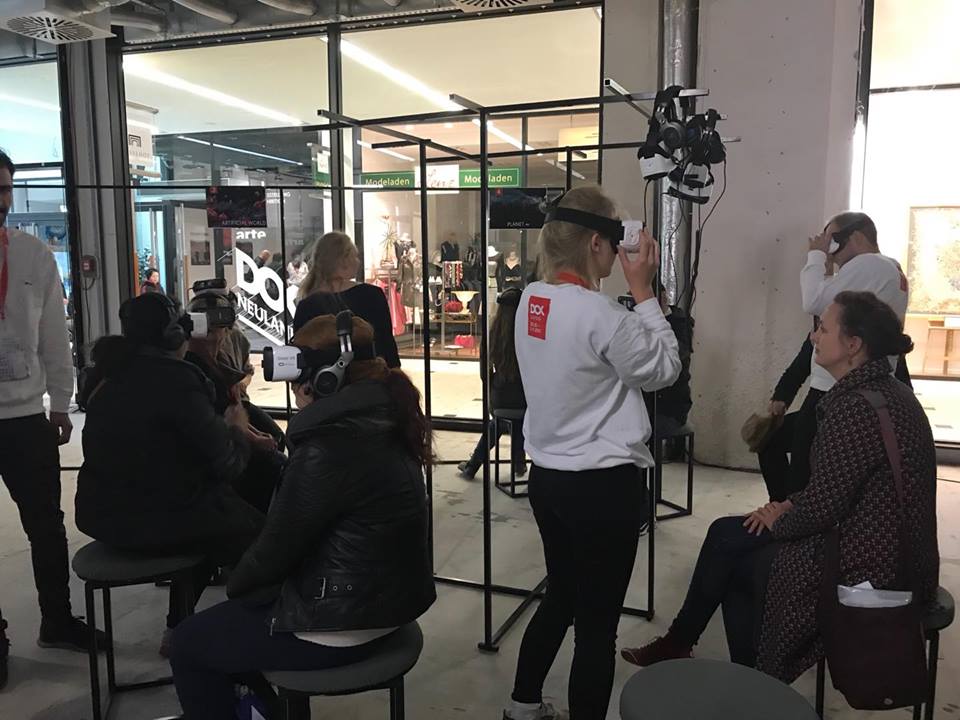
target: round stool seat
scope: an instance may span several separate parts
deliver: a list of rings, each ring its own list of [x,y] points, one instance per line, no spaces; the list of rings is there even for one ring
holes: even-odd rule
[[[280,671],[263,673],[269,683],[280,688],[309,695],[332,695],[349,694],[384,686],[407,673],[417,663],[423,647],[423,637],[420,627],[415,621],[402,627],[385,639],[375,655],[359,662],[331,669],[312,671]]]
[[[523,409],[500,409],[496,408],[492,410],[492,415],[496,418],[515,421],[523,420],[526,411]]]
[[[117,549],[98,541],[93,541],[78,550],[74,556],[72,566],[74,571],[81,580],[105,583],[139,584],[138,581],[147,582],[198,566],[206,559],[201,555],[181,555],[167,556],[135,552]]]
[[[935,602],[928,610],[924,617],[924,626],[926,630],[933,631],[937,631],[942,630],[952,624],[955,616],[955,603],[954,599],[949,591],[942,587],[938,587]]]
[[[704,659],[683,659],[661,662],[641,670],[628,681],[621,695],[620,708],[622,720],[732,720],[769,720],[772,716],[782,720],[818,720],[817,714],[802,696],[785,684],[757,670],[733,663]]]

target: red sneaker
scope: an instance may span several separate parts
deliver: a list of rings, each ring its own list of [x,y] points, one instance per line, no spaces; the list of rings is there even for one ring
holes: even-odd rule
[[[662,661],[677,659],[686,659],[692,657],[692,646],[682,644],[668,635],[654,638],[650,643],[638,648],[625,648],[621,650],[621,657],[627,662],[640,667],[646,667]]]

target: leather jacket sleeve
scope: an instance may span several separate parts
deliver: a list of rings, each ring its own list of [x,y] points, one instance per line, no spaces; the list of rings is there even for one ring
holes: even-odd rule
[[[309,443],[297,447],[287,464],[279,490],[273,501],[263,529],[258,537],[244,555],[230,576],[226,594],[232,598],[248,595],[263,587],[280,585],[302,562],[311,544],[341,512],[347,492],[344,486],[345,474],[330,463],[327,454],[322,447]]]
[[[218,416],[210,399],[208,389],[197,377],[196,381],[184,386],[183,400],[173,405],[171,422],[180,432],[183,444],[191,449],[198,457],[202,458],[207,471],[205,475],[215,483],[231,482],[242,474],[246,468],[250,457],[250,447],[238,428],[228,426],[222,417]]]

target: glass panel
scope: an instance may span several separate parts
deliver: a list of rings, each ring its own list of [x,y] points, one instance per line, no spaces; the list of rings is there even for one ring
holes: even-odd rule
[[[890,170],[890,148],[896,147],[902,137],[902,118],[908,115],[923,117],[951,117],[960,112],[960,89],[880,94],[872,96],[867,137],[864,208],[876,221],[882,252],[900,261],[910,283],[910,301],[905,330],[914,340],[915,350],[907,356],[910,372],[914,377],[937,378],[960,378],[960,193],[949,165],[914,153],[898,153],[896,172]],[[952,398],[957,393],[941,383],[925,383],[921,389],[937,441],[960,441],[960,425]]]
[[[956,41],[956,29],[960,24],[960,4],[953,0],[876,0],[874,13],[873,46],[870,83],[872,88],[911,86],[960,82],[960,46]]]
[[[344,105],[346,114],[361,118],[392,116],[459,108],[447,98],[453,92],[479,103],[500,104],[597,95],[600,73],[600,19],[593,8],[522,16],[459,21],[437,25],[357,32],[343,36]],[[505,82],[504,67],[514,68]],[[421,48],[423,52],[411,52],[411,48]]]
[[[0,68],[0,144],[18,166],[36,163],[61,162],[63,158],[59,104],[58,72],[56,63],[45,62]]]

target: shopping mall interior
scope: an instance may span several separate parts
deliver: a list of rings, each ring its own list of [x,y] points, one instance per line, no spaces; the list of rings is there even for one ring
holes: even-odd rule
[[[757,460],[740,435],[745,419],[766,409],[771,393],[812,326],[801,305],[800,278],[810,238],[843,209],[863,211],[875,221],[881,252],[899,263],[910,297],[903,329],[915,343],[906,364],[936,442],[940,587],[960,594],[960,195],[950,150],[935,145],[933,127],[960,111],[960,51],[953,37],[960,15],[956,0],[841,0],[742,2],[723,0],[57,0],[0,1],[0,146],[17,164],[7,225],[43,239],[59,266],[75,369],[82,376],[98,338],[120,332],[119,305],[140,293],[149,268],[175,303],[189,304],[195,282],[220,279],[238,296],[237,327],[250,342],[254,371],[248,397],[285,427],[298,410],[290,385],[265,378],[263,356],[285,346],[318,238],[337,229],[353,237],[360,261],[356,280],[383,289],[402,369],[416,385],[434,432],[437,462],[426,470],[437,603],[420,619],[424,651],[406,677],[405,706],[409,718],[500,717],[510,695],[523,630],[542,595],[547,572],[538,526],[525,491],[512,492],[492,452],[474,481],[459,475],[493,411],[486,349],[502,292],[531,283],[539,271],[539,224],[512,221],[510,201],[557,198],[572,188],[598,184],[616,201],[621,219],[644,220],[661,243],[661,272],[669,303],[684,308],[695,322],[690,361],[694,452],[662,462],[662,497],[682,514],[653,523],[642,538],[618,631],[618,647],[640,645],[666,632],[684,597],[702,540],[714,518],[750,512],[768,500]],[[28,543],[14,501],[3,494],[0,506],[0,604],[10,640],[10,682],[0,693],[0,718],[91,719],[91,681],[87,655],[36,647],[39,618]],[[712,198],[704,205],[668,196],[666,181],[646,183],[639,161],[657,91],[672,84],[689,88],[690,113],[716,108],[727,159],[712,168]],[[114,591],[111,612],[119,680],[146,681],[170,671],[157,652],[164,629],[168,590],[150,583]],[[83,456],[84,411],[72,404],[73,438],[60,449],[63,512],[71,556],[90,541],[74,524],[74,497]],[[924,717],[960,713],[960,632],[955,624],[941,633],[935,697]],[[108,717],[141,720],[181,715],[175,689],[166,685],[114,694]],[[312,698],[312,718],[385,718],[394,710],[385,691]],[[259,199],[256,220],[215,222],[210,197],[235,193]],[[571,630],[546,680],[544,696],[566,707],[573,636]],[[728,659],[723,623],[718,613],[695,649],[695,658]],[[881,717],[890,712],[855,710],[828,680],[823,718]],[[648,717],[621,712],[620,695],[638,669],[618,659],[608,718]],[[812,667],[792,687],[814,707],[818,674]],[[600,290],[615,299],[628,291],[618,265]],[[71,575],[74,612],[84,614],[84,582]],[[197,609],[223,601],[224,587],[210,586]],[[151,379],[145,378],[139,403],[151,404]],[[497,453],[510,457],[510,437],[502,437]]]

